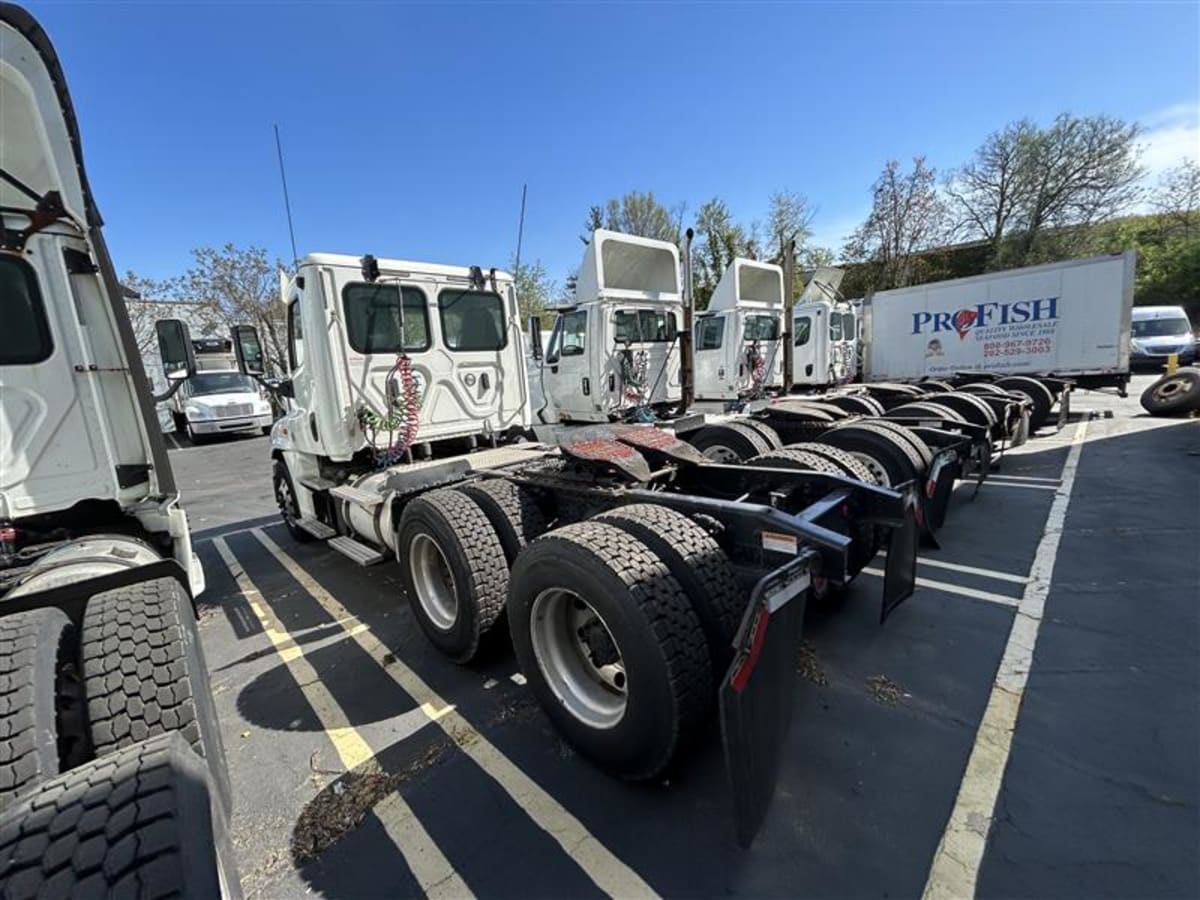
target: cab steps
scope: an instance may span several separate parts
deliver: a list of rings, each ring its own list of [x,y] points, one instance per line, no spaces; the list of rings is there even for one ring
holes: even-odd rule
[[[331,538],[327,542],[329,546],[359,565],[364,567],[378,564],[384,560],[384,555],[376,549],[349,536],[344,535]]]

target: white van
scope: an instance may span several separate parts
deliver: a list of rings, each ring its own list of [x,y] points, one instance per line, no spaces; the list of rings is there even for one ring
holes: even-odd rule
[[[1170,354],[1178,354],[1178,364],[1191,365],[1196,359],[1196,346],[1191,324],[1184,309],[1178,306],[1144,306],[1133,308],[1132,313],[1130,367],[1141,366],[1149,367],[1165,365]]]

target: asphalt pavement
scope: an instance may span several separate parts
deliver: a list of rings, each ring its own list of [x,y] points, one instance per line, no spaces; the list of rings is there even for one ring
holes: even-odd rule
[[[729,799],[716,730],[696,741],[669,779],[650,785],[617,782],[573,754],[544,718],[503,646],[475,666],[454,666],[430,648],[409,613],[394,562],[364,569],[320,544],[298,544],[275,522],[267,438],[245,438],[170,451],[209,582],[200,600],[202,633],[235,792],[234,841],[248,897],[565,896],[786,897],[1193,897],[1200,896],[1200,740],[1196,703],[1200,686],[1200,421],[1152,419],[1142,414],[1135,395],[1151,379],[1139,377],[1129,399],[1081,392],[1073,408],[1114,414],[1038,437],[1010,455],[981,488],[959,485],[938,550],[921,550],[918,591],[880,627],[881,577],[864,571],[839,609],[809,609],[797,657],[793,717],[778,792],[762,832],[750,851],[736,848],[728,816]]]

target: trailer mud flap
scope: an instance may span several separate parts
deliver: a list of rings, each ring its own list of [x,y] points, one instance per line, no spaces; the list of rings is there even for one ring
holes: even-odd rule
[[[891,529],[888,546],[880,620],[881,625],[896,608],[913,594],[915,587],[917,551],[920,538],[920,526],[917,520],[917,503],[911,495],[907,495],[903,525]]]
[[[736,657],[723,679],[719,697],[721,729],[726,768],[733,798],[736,839],[741,847],[748,848],[762,825],[774,794],[784,743],[790,726],[796,663],[811,567],[816,557],[814,552],[807,552],[761,579],[756,585],[735,639]]]

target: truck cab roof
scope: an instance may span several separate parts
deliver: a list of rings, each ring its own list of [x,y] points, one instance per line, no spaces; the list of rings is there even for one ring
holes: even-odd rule
[[[377,259],[381,275],[393,277],[419,277],[423,276],[454,280],[469,281],[472,271],[470,266],[450,265],[419,261],[381,257]],[[362,256],[322,252],[308,254],[299,260],[298,268],[309,266],[362,269]],[[506,271],[498,269],[484,269],[483,274],[488,277],[494,272],[497,281],[512,282],[514,277]]]

